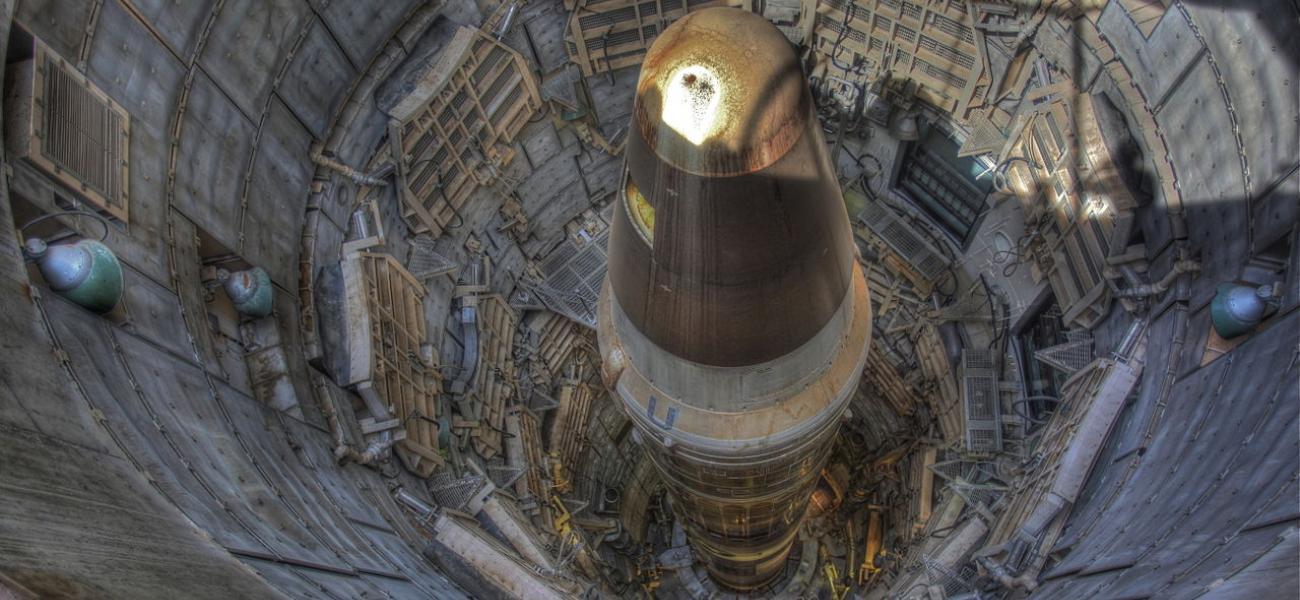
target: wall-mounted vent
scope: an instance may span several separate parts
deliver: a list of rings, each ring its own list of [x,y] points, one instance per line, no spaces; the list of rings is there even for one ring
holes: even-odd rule
[[[34,45],[31,59],[9,65],[6,70],[5,124],[6,150],[11,156],[24,158],[96,206],[123,222],[128,221],[129,114],[81,74],[68,62],[37,40]]]
[[[863,223],[931,283],[937,281],[943,274],[948,264],[940,251],[924,240],[914,231],[910,225],[896,217],[893,212],[879,201],[868,203],[857,218]]]

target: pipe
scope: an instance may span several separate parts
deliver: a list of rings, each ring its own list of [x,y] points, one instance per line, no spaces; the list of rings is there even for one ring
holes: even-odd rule
[[[357,452],[349,447],[348,460],[364,465],[370,464],[387,456],[396,440],[392,439],[391,432],[385,431],[377,436],[367,447],[365,451]]]
[[[364,451],[349,453],[349,459],[361,464],[368,464],[387,457],[396,441],[390,428],[375,434],[370,443]],[[385,420],[391,417],[390,411],[367,382],[357,386],[357,391],[372,418],[379,420]]]
[[[368,210],[364,205],[351,213],[351,219],[353,228],[351,240],[359,240],[371,237],[371,232],[368,220]]]
[[[1120,273],[1120,274],[1128,285],[1130,289],[1144,285],[1135,267],[1131,264],[1122,264],[1117,267]]]
[[[333,453],[337,462],[341,465],[346,463],[350,454],[355,452],[348,443],[346,439],[346,433],[340,420],[337,415],[332,395],[323,382],[317,381],[317,390],[321,400],[320,405],[326,419],[328,427],[331,433],[333,445]]]
[[[1002,192],[1013,192],[1007,180],[1006,172],[1012,163],[1018,161],[1024,162],[1031,169],[1037,169],[1041,168],[1037,163],[1024,156],[1011,156],[1000,162],[987,172],[991,173],[992,182],[996,190]]]
[[[392,493],[397,501],[416,512],[422,517],[426,518],[434,515],[436,509],[412,494],[404,488],[399,488]]]
[[[32,226],[38,223],[61,216],[86,216],[98,221],[102,228],[102,233],[98,240],[100,242],[106,241],[109,234],[110,228],[108,220],[103,216],[92,212],[81,210],[69,210],[50,213],[37,217],[28,221],[19,228],[19,232],[23,233]]]
[[[321,148],[317,146],[311,153],[313,163],[338,173],[350,179],[359,185],[382,186],[387,184],[382,178],[391,172],[394,167],[390,162],[370,173],[364,173],[335,159],[323,155]]]
[[[1117,295],[1121,298],[1132,298],[1141,299],[1162,294],[1172,286],[1180,275],[1191,272],[1199,273],[1202,269],[1198,262],[1188,259],[1182,259],[1175,263],[1168,273],[1157,282],[1139,285],[1118,291]]]
[[[1037,582],[1026,574],[1016,576],[1004,565],[989,557],[979,557],[975,560],[990,576],[1006,589],[1018,589],[1033,593],[1037,588]]]
[[[339,466],[352,462],[367,465],[386,457],[392,447],[396,442],[390,429],[377,433],[365,450],[358,450],[347,441],[347,435],[341,420],[339,419],[332,395],[323,383],[318,382],[318,389],[323,395],[321,406],[331,433],[333,444],[333,453]],[[358,391],[371,415],[377,419],[387,418],[390,413],[370,387],[359,387]]]
[[[1142,319],[1136,319],[1132,323],[1119,343],[1112,354],[1121,362],[1127,362],[1131,356],[1146,328],[1146,322]]]
[[[313,181],[313,189],[308,199],[305,220],[300,239],[298,300],[299,304],[299,327],[302,338],[303,353],[309,362],[321,358],[322,352],[316,326],[316,310],[314,294],[315,282],[315,251],[317,240],[317,232],[321,211],[321,197],[326,184]]]
[[[479,359],[477,310],[475,306],[461,306],[459,318],[462,330],[463,350],[461,358],[461,367],[460,371],[450,385],[450,390],[453,394],[462,395],[466,392],[471,381],[476,373]]]
[[[393,491],[393,498],[400,504],[405,506],[417,514],[416,522],[430,532],[434,532],[433,522],[440,516],[440,511],[437,507],[431,506],[407,490],[403,487],[399,487]]]

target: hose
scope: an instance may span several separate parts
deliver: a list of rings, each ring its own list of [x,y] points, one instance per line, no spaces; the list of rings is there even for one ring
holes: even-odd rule
[[[1025,156],[1013,156],[1005,159],[996,165],[988,172],[992,172],[992,179],[995,189],[1001,192],[1006,192],[1010,191],[1007,181],[1006,172],[1011,163],[1018,161],[1024,162],[1028,166],[1033,169],[1041,169],[1040,165]]]
[[[51,213],[34,218],[23,225],[19,229],[20,232],[24,232],[30,227],[38,223],[60,216],[88,216],[98,221],[102,227],[103,232],[98,241],[102,242],[107,239],[109,232],[109,223],[107,219],[101,215],[92,212],[81,210],[70,210]]]
[[[1028,408],[1022,412],[1021,406],[1027,406],[1030,402],[1039,401],[1039,402],[1046,401],[1059,405],[1062,401],[1056,397],[1041,395],[1036,395],[1014,400],[1012,404],[1013,411],[1018,416],[1034,424],[1041,424],[1046,423],[1047,419],[1037,419],[1029,415]]]

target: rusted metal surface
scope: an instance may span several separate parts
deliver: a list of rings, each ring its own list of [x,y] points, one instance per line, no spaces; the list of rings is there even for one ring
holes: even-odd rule
[[[440,418],[436,400],[441,391],[441,377],[433,367],[432,352],[425,351],[429,338],[422,303],[427,290],[389,254],[359,251],[346,256],[343,266],[350,337],[351,359],[347,384],[357,386],[373,386],[374,392],[393,412],[391,416],[399,419],[406,437],[398,442],[397,451],[407,469],[426,479],[444,462],[439,452]]]
[[[11,251],[0,263],[11,343],[0,349],[0,377],[11,397],[0,403],[1,454],[11,459],[0,581],[11,579],[39,594],[108,597],[365,597],[451,597],[460,593],[415,552],[424,542],[387,496],[385,480],[362,466],[337,467],[298,377],[310,372],[298,345],[318,346],[311,293],[320,267],[337,261],[355,191],[321,169],[313,180],[308,148],[313,138],[342,163],[361,170],[387,129],[372,100],[375,85],[406,57],[442,3],[401,1],[380,3],[218,0],[209,2],[0,0],[0,11],[62,55],[130,116],[130,215],[107,241],[126,266],[128,323],[105,323],[30,285]],[[1016,92],[1028,83],[1038,55],[1095,98],[1105,93],[1127,120],[1155,198],[1138,201],[1135,214],[1157,277],[1182,245],[1196,251],[1207,272],[1177,286],[1153,312],[1151,365],[1116,421],[1114,434],[1071,514],[1035,598],[1265,596],[1296,587],[1295,462],[1295,293],[1291,285],[1279,321],[1233,347],[1217,346],[1204,309],[1217,283],[1250,274],[1253,255],[1287,262],[1284,281],[1293,284],[1300,254],[1295,234],[1298,194],[1293,3],[1173,2],[1158,20],[1149,1],[1043,3],[1040,34],[1020,36],[1019,25],[979,17],[1019,5],[905,0],[810,1],[809,38],[823,61],[832,44],[880,62],[922,86],[922,98],[978,125],[969,148],[995,154],[1025,125],[1012,123]],[[549,79],[570,48],[602,75],[582,83],[603,133],[624,132],[636,69],[600,72],[640,63],[647,46],[677,14],[718,1],[606,1],[573,12],[583,31],[578,46],[565,43],[566,13],[549,29],[533,17],[546,3],[525,4],[509,43]],[[518,192],[533,240],[482,234],[498,208],[486,192],[466,199],[460,232],[502,242],[493,256],[541,258],[571,216],[619,186],[616,159],[587,157],[570,133],[540,121],[523,127],[504,181],[522,177]],[[299,303],[279,293],[275,304],[285,364],[266,347],[245,357],[236,339],[213,341],[196,281],[198,233],[212,237],[270,273],[278,289],[303,289]],[[918,364],[874,360],[876,369],[897,368],[904,388],[885,373],[862,387],[889,387],[892,404],[866,418],[884,432],[906,400],[921,417],[937,416],[936,436],[958,438],[963,419],[949,358],[932,324],[912,329]],[[899,485],[902,510],[879,513],[889,556],[908,547],[895,530],[921,540],[958,523],[946,508],[955,497],[934,480],[936,497],[926,529],[913,533],[913,485]],[[60,184],[17,160],[9,177],[13,222],[28,201],[48,212],[58,206]],[[506,404],[507,422],[515,409],[533,490],[547,490],[537,414]],[[947,64],[938,46],[971,54],[969,41],[939,36],[941,13],[973,30],[976,66]],[[627,529],[644,531],[650,498],[623,483],[621,513]],[[912,555],[917,577],[965,573],[929,551]],[[301,398],[305,422],[254,401],[269,392]],[[443,316],[454,281],[431,282],[426,314]],[[693,180],[650,159],[646,171],[681,191]],[[1094,329],[1102,352],[1126,319],[1112,311]],[[919,445],[898,470],[919,489],[925,474]],[[679,330],[712,323],[647,309],[646,315]],[[670,212],[660,206],[644,252],[654,256]],[[775,303],[808,311],[807,291],[787,286]],[[657,490],[654,463],[647,457],[627,479]],[[572,469],[575,481],[618,464],[602,449],[598,466]],[[880,335],[907,325],[895,296]],[[920,60],[974,85],[923,95],[951,84]],[[496,262],[500,281],[514,281],[520,258]],[[604,267],[584,273],[581,293],[598,290]],[[660,396],[650,431],[660,432],[669,400]],[[677,221],[728,214],[680,210]],[[721,418],[693,425],[732,433]],[[985,84],[1004,102],[981,104]],[[1029,506],[1008,493],[1001,510]],[[429,321],[433,341],[443,340],[443,323]],[[777,327],[763,312],[748,327]],[[140,561],[103,553],[124,546]],[[1021,283],[989,274],[1004,291]],[[734,399],[724,394],[701,399],[720,406]],[[838,43],[845,4],[854,6]],[[683,443],[668,462],[688,461]],[[977,340],[984,324],[962,323]],[[723,313],[733,299],[710,296]],[[287,373],[290,379],[260,379],[259,373]],[[671,434],[693,426],[680,416]],[[663,200],[647,193],[647,209]],[[12,229],[0,233],[12,250]]]
[[[700,175],[739,175],[764,169],[786,155],[804,133],[804,126],[812,121],[810,97],[796,56],[787,40],[764,19],[750,13],[713,9],[688,15],[664,31],[647,54],[637,86],[634,128],[641,136],[641,142],[674,168]]]
[[[815,484],[866,361],[871,309],[838,184],[794,53],[781,32],[760,16],[728,9],[708,9],[684,18],[665,30],[649,52],[640,78],[627,157],[628,173],[610,237],[609,284],[597,310],[605,378],[645,442],[691,544],[710,574],[722,585],[743,591],[768,585],[782,573]]]
[[[609,249],[611,282],[620,304],[648,339],[672,354],[697,363],[720,366],[748,365],[775,359],[804,344],[829,321],[849,287],[853,248],[841,196],[794,52],[782,35],[763,18],[725,9],[711,9],[690,15],[666,30],[649,53],[638,89],[633,129],[627,153],[629,176],[655,211],[650,243],[638,233],[624,202],[617,207]],[[716,117],[728,123],[698,125],[710,131],[699,146],[655,116],[665,109],[664,96],[694,73],[682,70],[698,69],[695,86],[716,86]]]

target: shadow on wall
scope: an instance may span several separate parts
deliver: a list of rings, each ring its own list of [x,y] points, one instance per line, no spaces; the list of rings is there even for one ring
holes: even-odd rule
[[[1208,301],[1218,283],[1244,278],[1248,281],[1269,277],[1264,271],[1294,260],[1296,225],[1300,221],[1297,149],[1277,152],[1283,158],[1280,164],[1260,164],[1253,170],[1270,174],[1268,181],[1256,181],[1251,194],[1244,190],[1218,197],[1184,196],[1184,190],[1192,190],[1206,174],[1197,172],[1198,163],[1181,172],[1184,163],[1214,161],[1218,142],[1210,140],[1201,147],[1166,147],[1165,140],[1176,144],[1178,131],[1144,133],[1156,126],[1174,127],[1166,117],[1144,124],[1130,107],[1132,100],[1111,97],[1116,87],[1094,83],[1066,101],[1075,134],[1070,139],[1071,174],[1079,173],[1089,149],[1082,147],[1080,113],[1085,95],[1091,100],[1098,124],[1120,178],[1137,200],[1137,222],[1130,240],[1116,240],[1120,243],[1146,241],[1147,258],[1158,272],[1148,275],[1157,279],[1179,261],[1194,258],[1201,263],[1201,272],[1190,288],[1189,299],[1198,306]],[[1253,12],[1259,33],[1272,40],[1274,52],[1284,57],[1290,67],[1300,64],[1300,43],[1295,24],[1300,11],[1292,1],[1268,0],[1228,4],[1211,0],[1185,0],[1189,6],[1233,12]],[[1069,59],[1055,66],[1080,85],[1090,77],[1087,49],[1081,36],[1071,35]],[[1260,85],[1294,88],[1300,79],[1293,70],[1289,73],[1260,73]],[[1249,167],[1240,137],[1268,132],[1237,132],[1237,150],[1215,168],[1237,169],[1236,154],[1241,154],[1241,169]],[[1237,126],[1236,114],[1217,96],[1203,99]],[[1087,17],[1077,11],[1048,8],[1048,14],[1071,20],[1076,26]],[[1043,192],[1059,182],[1036,178],[1030,185],[1040,193],[1035,202],[1048,202]],[[1032,166],[1037,159],[1033,155],[1008,157],[999,167],[1000,175],[1005,175],[1009,163],[1019,161]],[[1176,181],[1163,181],[1155,163],[1169,159]],[[1182,11],[1190,22],[1193,16],[1182,3],[1174,3],[1161,18],[1183,18],[1175,13]],[[1236,56],[1218,57],[1219,69],[1241,69],[1244,65],[1226,64]],[[1175,96],[1161,104],[1183,103],[1200,99]],[[1295,273],[1288,273],[1285,280],[1294,298]],[[1104,10],[1126,10],[1125,2],[1107,4]],[[1037,3],[1019,2],[1021,10],[1036,11]],[[1296,136],[1279,135],[1282,144],[1296,144]],[[1294,129],[1300,118],[1275,126]],[[1211,131],[1210,135],[1231,136],[1233,131]],[[1159,111],[1161,107],[1146,106],[1149,111]],[[1129,276],[1129,286],[1140,285]],[[1170,156],[1151,156],[1168,151]],[[1226,148],[1217,154],[1228,157]],[[1070,184],[1079,189],[1072,175]]]
[[[1256,17],[1255,21],[1260,27],[1260,32],[1271,40],[1274,48],[1293,68],[1300,67],[1300,7],[1296,2],[1284,0],[1233,0],[1229,3],[1222,0],[1178,0],[1177,4],[1184,4],[1213,9],[1219,9],[1229,12],[1253,12]],[[1289,85],[1295,88],[1297,84],[1296,73],[1292,72]],[[1212,27],[1214,23],[1206,23],[1204,27]],[[1232,68],[1245,68],[1241,65],[1233,65]],[[1281,82],[1274,81],[1268,83],[1277,84]],[[1174,6],[1168,10],[1176,10]]]

